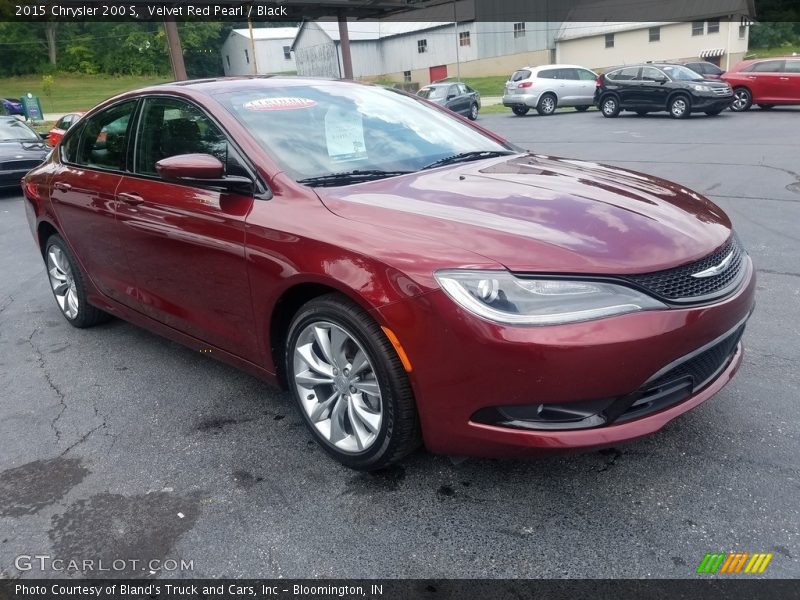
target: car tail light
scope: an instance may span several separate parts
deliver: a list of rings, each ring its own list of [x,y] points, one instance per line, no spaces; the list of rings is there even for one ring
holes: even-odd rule
[[[522,82],[517,85],[518,88],[528,88],[532,86],[532,82],[528,81],[524,82]]]
[[[32,201],[40,201],[41,197],[39,193],[38,186],[34,181],[22,179],[22,185],[24,193],[27,198]]]
[[[602,84],[602,76],[597,76],[596,81],[595,79],[596,87],[600,87]]]

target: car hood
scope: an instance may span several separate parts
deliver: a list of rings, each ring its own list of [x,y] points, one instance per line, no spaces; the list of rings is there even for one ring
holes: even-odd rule
[[[651,272],[695,261],[722,246],[731,235],[731,222],[722,210],[703,197],[674,183],[615,167],[538,155],[517,155],[416,172],[412,174],[357,185],[315,189],[328,209],[342,217],[437,240],[444,244],[468,250],[499,263],[512,271],[623,274]]]
[[[44,158],[50,150],[42,141],[33,140],[31,141],[0,141],[0,161],[20,159],[27,159]]]

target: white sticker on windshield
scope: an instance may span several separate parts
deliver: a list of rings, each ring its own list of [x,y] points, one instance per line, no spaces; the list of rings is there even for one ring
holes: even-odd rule
[[[367,157],[364,135],[362,117],[357,110],[346,111],[336,108],[332,108],[325,115],[325,130],[328,155],[335,160],[342,161],[359,160]]]
[[[245,110],[259,111],[282,110],[290,110],[308,108],[315,106],[316,102],[314,100],[297,97],[273,97],[271,98],[262,98],[246,102],[243,106]]]

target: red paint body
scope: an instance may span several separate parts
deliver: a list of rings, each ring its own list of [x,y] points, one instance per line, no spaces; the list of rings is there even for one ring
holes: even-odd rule
[[[236,80],[153,88],[122,97],[152,93],[187,98],[212,115],[255,166],[272,194],[270,199],[217,191],[125,173],[111,173],[63,164],[57,147],[48,161],[28,175],[24,186],[30,224],[38,242],[52,228],[61,233],[86,271],[93,305],[194,348],[214,348],[211,354],[272,382],[279,382],[282,356],[272,348],[275,307],[298,289],[337,290],[369,310],[379,324],[394,331],[412,363],[411,378],[427,448],[438,453],[503,456],[609,445],[649,434],[717,392],[741,364],[741,345],[721,375],[695,395],[663,411],[616,425],[573,431],[523,431],[471,422],[474,411],[489,406],[575,401],[628,394],[667,364],[720,336],[744,320],[753,308],[755,283],[750,257],[744,256],[746,275],[737,291],[720,302],[688,308],[647,311],[569,325],[537,327],[508,326],[485,321],[463,310],[440,289],[432,274],[439,269],[468,268],[547,273],[610,274],[647,273],[696,261],[719,248],[732,236],[730,220],[715,204],[673,183],[611,167],[531,155],[519,155],[439,168],[367,183],[335,188],[311,188],[297,183],[280,170],[249,133],[208,94],[228,86],[269,86],[271,80]]]
[[[85,113],[80,112],[78,113],[71,113],[63,116],[48,133],[47,142],[50,146],[55,147],[61,140],[68,129],[70,127]]]
[[[735,89],[743,87],[750,91],[753,103],[757,104],[780,105],[800,105],[800,56],[796,57],[773,57],[743,61],[719,78],[726,81]],[[768,69],[766,65],[774,65]]]

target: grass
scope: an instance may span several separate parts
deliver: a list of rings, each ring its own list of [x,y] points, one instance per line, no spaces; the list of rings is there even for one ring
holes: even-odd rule
[[[746,58],[759,58],[775,56],[789,56],[795,53],[800,56],[800,45],[782,45],[782,46],[766,48],[751,48],[747,53]]]
[[[43,90],[41,76],[29,76],[6,78],[0,78],[0,96],[5,97],[18,98],[29,92],[40,97],[42,108],[45,113],[63,113],[87,110],[104,100],[119,93],[140,87],[170,81],[170,76],[122,76],[118,77],[65,74],[55,74],[52,96],[48,97]]]

